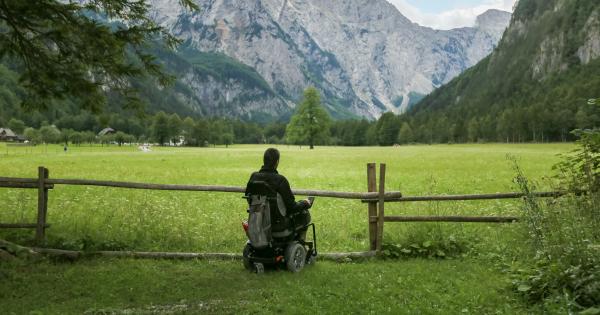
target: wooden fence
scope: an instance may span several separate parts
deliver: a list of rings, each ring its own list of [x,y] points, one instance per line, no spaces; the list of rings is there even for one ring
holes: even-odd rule
[[[378,198],[367,198],[362,200],[363,203],[368,203],[369,215],[369,227],[370,249],[380,251],[383,243],[383,227],[385,222],[452,222],[475,223],[511,223],[519,221],[519,217],[480,216],[385,216],[385,202],[421,202],[444,201],[460,201],[483,200],[512,199],[524,198],[526,194],[517,192],[486,194],[456,195],[420,196],[415,196],[389,197],[385,192],[385,186],[386,164],[380,164],[379,169],[380,177],[378,190],[376,186],[376,163],[371,163],[367,165],[367,170],[368,192],[378,192]],[[559,197],[565,194],[565,192],[555,191],[551,192],[535,192],[530,195],[540,198]]]
[[[453,195],[405,197],[399,192],[386,192],[385,188],[386,174],[386,164],[379,164],[379,188],[377,184],[376,163],[369,163],[367,167],[367,192],[344,192],[296,189],[292,192],[297,195],[360,200],[368,205],[368,223],[370,250],[380,250],[383,243],[383,228],[385,222],[468,222],[507,223],[519,221],[517,217],[478,217],[456,216],[385,216],[385,202],[449,201],[482,200],[518,198],[524,197],[524,193],[507,193],[468,195]],[[38,178],[22,178],[0,177],[0,188],[38,189],[37,223],[0,223],[0,228],[30,228],[36,230],[35,239],[39,245],[45,241],[45,229],[51,226],[47,223],[49,189],[54,189],[56,185],[78,185],[151,190],[222,192],[227,193],[244,193],[246,187],[224,186],[155,184],[77,179],[49,179],[49,170],[44,167],[38,167]],[[543,192],[533,194],[538,197],[557,197],[563,194],[562,192]]]

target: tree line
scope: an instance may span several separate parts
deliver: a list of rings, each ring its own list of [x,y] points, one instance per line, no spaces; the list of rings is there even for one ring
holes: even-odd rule
[[[587,100],[574,112],[568,108],[554,112],[544,111],[542,107],[510,108],[504,110],[496,117],[488,115],[459,118],[442,115],[418,115],[385,113],[378,120],[370,121],[365,119],[332,121],[321,103],[316,89],[309,88],[290,123],[276,122],[261,124],[223,118],[213,118],[181,117],[177,114],[168,114],[162,111],[141,117],[117,114],[97,115],[85,112],[61,117],[51,122],[42,121],[37,125],[30,123],[36,120],[25,121],[12,117],[7,123],[0,118],[0,126],[6,126],[33,143],[59,143],[79,145],[86,143],[112,144],[153,143],[164,145],[200,146],[242,144],[278,144],[358,146],[389,146],[397,144],[427,143],[506,142],[543,142],[572,140],[571,130],[576,128],[585,129],[600,123],[600,110],[596,100]],[[99,136],[97,132],[108,126],[117,132]]]
[[[263,143],[281,143],[285,132],[285,124],[274,123],[266,126],[261,126],[257,124],[218,118],[197,118],[187,117],[183,119],[177,114],[169,114],[161,111],[153,115],[149,115],[144,118],[121,118],[115,115],[110,119],[108,124],[101,124],[98,117],[91,116],[86,124],[67,124],[62,119],[52,124],[46,121],[39,126],[29,126],[22,120],[12,118],[4,125],[34,144],[42,144],[57,143],[78,145],[85,144],[115,144],[119,145],[139,143],[152,143],[160,145],[177,145],[194,146],[227,145],[238,143],[258,144]],[[103,127],[110,128],[116,131],[104,134],[99,134]]]

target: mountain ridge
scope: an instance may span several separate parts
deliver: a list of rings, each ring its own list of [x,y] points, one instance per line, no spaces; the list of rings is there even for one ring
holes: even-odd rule
[[[550,139],[557,141],[571,139],[569,131],[575,128],[590,128],[600,122],[600,114],[595,106],[588,105],[588,99],[596,99],[600,94],[600,16],[600,3],[592,0],[520,0],[516,7],[511,23],[495,51],[476,65],[426,97],[407,114],[412,126],[420,130],[419,139],[436,138],[435,142],[458,141],[544,141]],[[428,137],[426,128],[436,129],[439,136]]]
[[[190,52],[222,54],[254,69],[277,95],[260,99],[268,105],[248,108],[244,102],[220,102],[224,106],[231,109],[230,115],[250,120],[256,112],[280,117],[289,115],[299,100],[305,87],[313,85],[319,89],[330,112],[337,118],[361,117],[376,118],[385,111],[403,112],[423,96],[468,68],[493,50],[501,35],[495,19],[508,22],[510,14],[499,11],[485,12],[492,18],[483,19],[477,27],[440,31],[420,26],[406,18],[392,5],[386,1],[306,0],[256,0],[244,1],[214,0],[198,1],[201,11],[191,14],[178,8],[175,0],[151,0],[153,18],[185,42],[183,50]],[[189,106],[204,107],[215,100],[201,96],[229,89],[233,81],[205,86],[197,84],[201,79],[193,79],[193,69],[181,74],[199,95],[200,102]],[[212,106],[208,114],[218,114],[217,106]]]

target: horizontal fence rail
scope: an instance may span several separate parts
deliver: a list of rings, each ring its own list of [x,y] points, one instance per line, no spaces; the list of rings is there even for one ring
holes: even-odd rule
[[[559,197],[568,193],[555,190],[554,192],[536,192],[529,194],[516,192],[506,193],[482,194],[458,195],[423,196],[409,196],[397,198],[396,197],[388,198],[386,196],[385,202],[410,202],[433,201],[458,201],[481,200],[508,199],[518,199],[530,195],[534,197],[544,198],[551,197]],[[374,202],[378,202],[378,199],[371,198],[367,198],[362,200],[363,203]]]
[[[12,224],[0,223],[0,228],[12,229],[31,228],[37,228],[38,224],[34,223],[29,224],[27,223],[18,223]],[[50,225],[49,224],[45,224],[44,227],[50,227]]]
[[[185,191],[222,192],[229,193],[245,193],[245,187],[233,186],[188,185],[170,184],[159,184],[94,180],[80,179],[47,179],[45,181],[47,188],[54,188],[54,185],[68,185],[95,186],[119,188],[154,190]],[[292,191],[295,195],[325,197],[348,199],[367,199],[377,197],[379,193],[343,192],[315,190],[296,189]],[[38,188],[38,179],[0,177],[0,187],[19,188]],[[401,192],[390,192],[385,194],[385,198],[402,198]]]
[[[444,222],[487,223],[507,223],[518,222],[520,218],[514,217],[502,217],[492,216],[488,217],[458,216],[384,216],[384,222]],[[371,220],[377,220],[377,217],[371,217]]]
[[[0,187],[5,188],[33,188],[37,189],[39,186],[39,179],[23,178],[0,177]],[[44,180],[45,189],[53,189],[53,185],[48,183]]]

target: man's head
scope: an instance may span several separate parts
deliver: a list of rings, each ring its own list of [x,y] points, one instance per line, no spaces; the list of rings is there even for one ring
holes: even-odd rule
[[[274,148],[270,148],[265,151],[263,158],[263,162],[265,167],[268,168],[276,170],[278,165],[280,154],[278,150]]]

